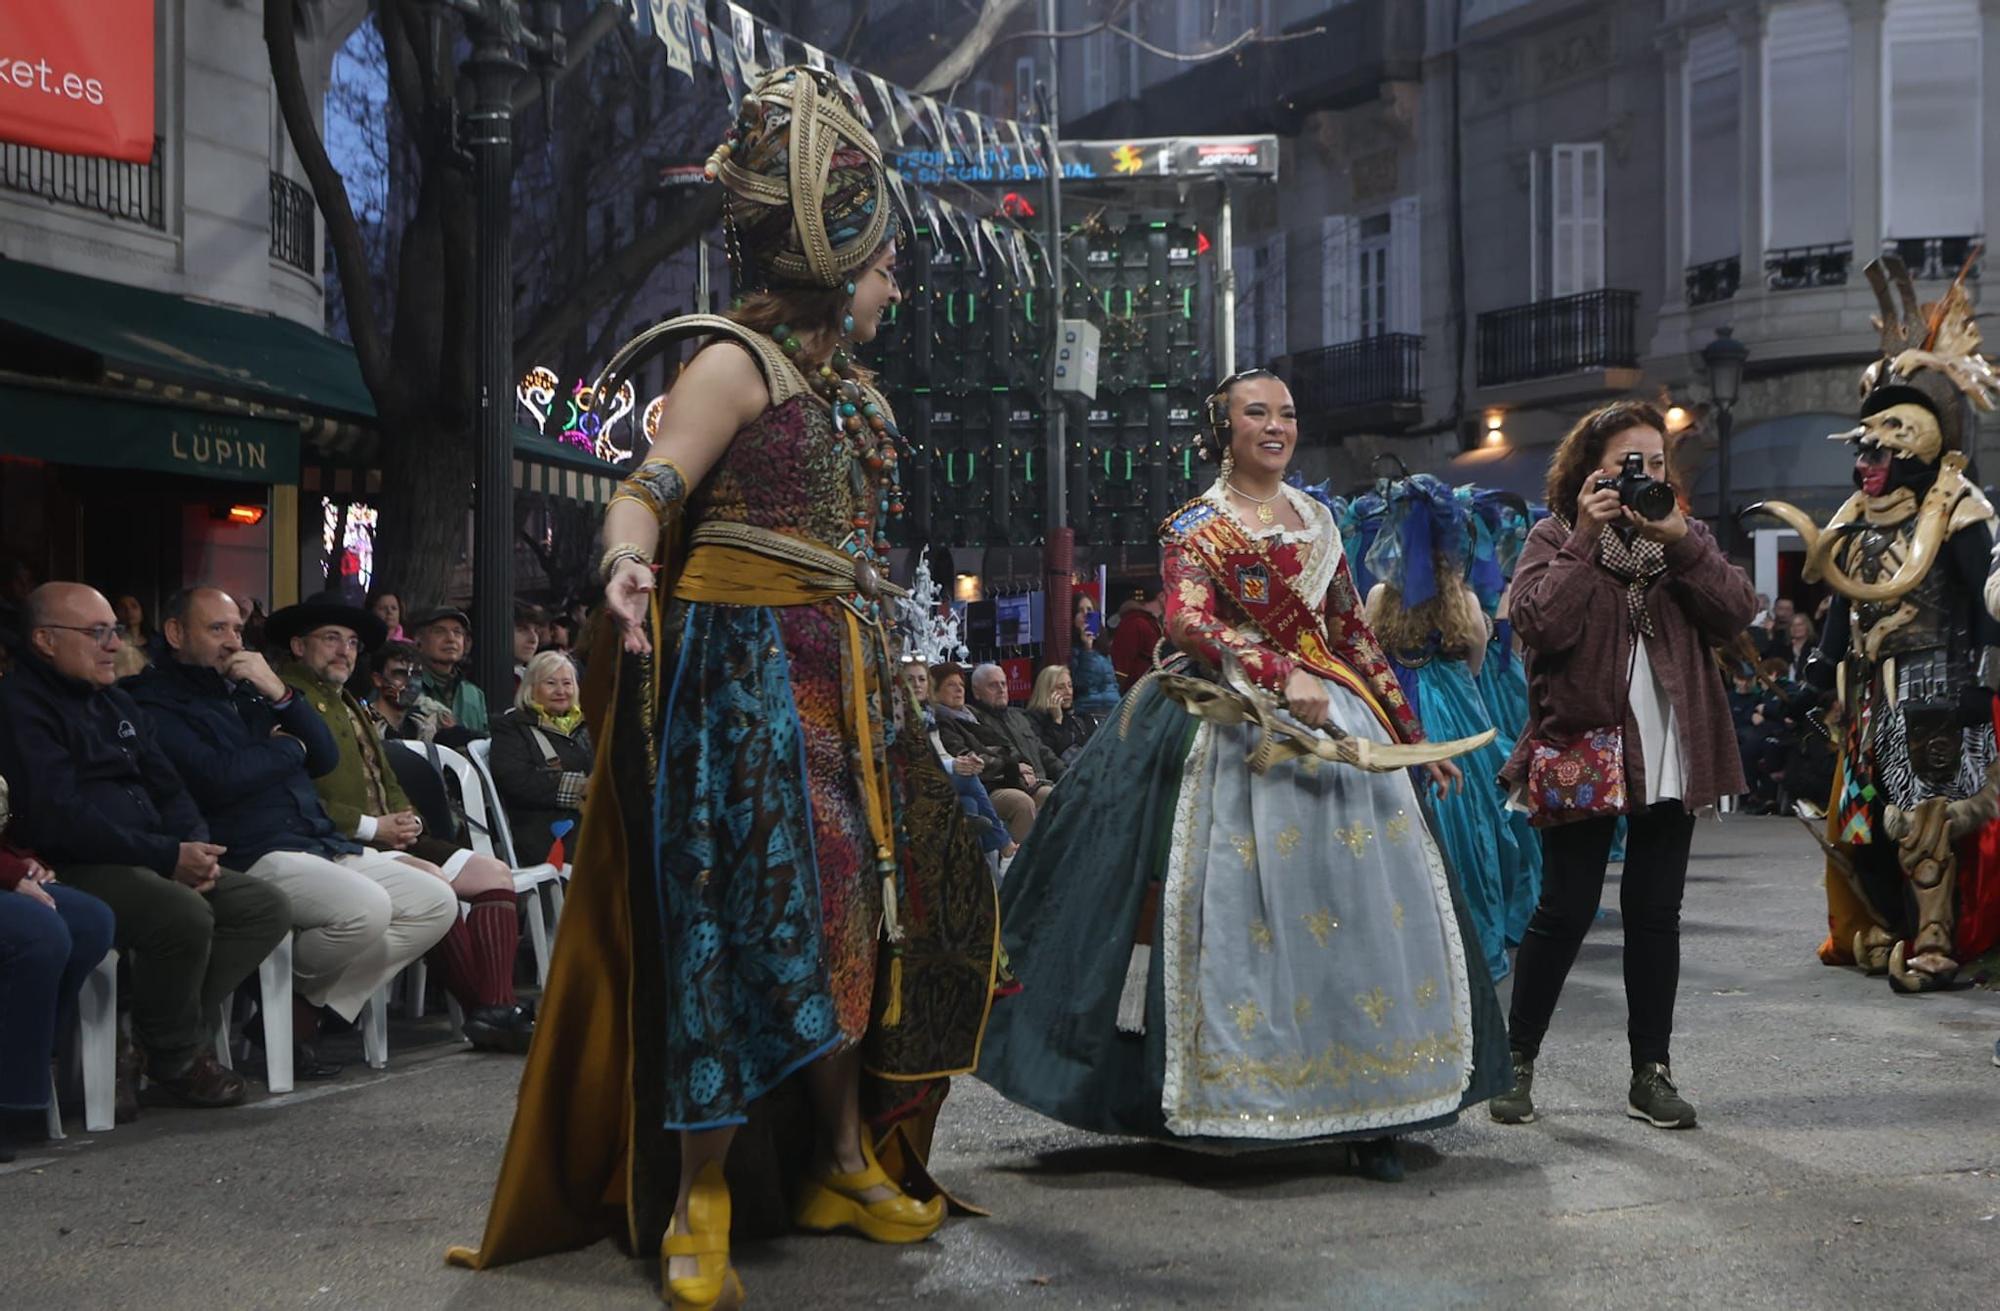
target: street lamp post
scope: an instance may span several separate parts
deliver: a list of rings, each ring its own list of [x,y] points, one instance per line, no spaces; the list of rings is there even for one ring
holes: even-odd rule
[[[543,0],[440,0],[441,5],[462,15],[471,51],[463,67],[475,100],[462,125],[462,143],[474,161],[476,204],[476,357],[475,498],[473,538],[472,675],[492,706],[505,705],[513,695],[512,609],[513,605],[513,281],[511,251],[513,96],[531,60],[544,75],[563,61],[564,41],[560,29],[560,6]],[[545,110],[552,112],[552,101],[544,95]]]
[[[1060,127],[1060,63],[1055,0],[1042,0],[1042,20],[1046,32],[1049,67],[1042,102],[1048,160],[1045,215],[1048,267],[1052,282],[1044,313],[1047,326],[1044,415],[1046,424],[1044,565],[1045,573],[1045,663],[1066,665],[1069,660],[1073,611],[1074,528],[1067,523],[1067,404],[1056,386],[1064,309],[1064,253],[1062,249]]]
[[[1731,327],[1723,326],[1716,329],[1715,337],[1700,352],[1706,368],[1711,398],[1716,408],[1717,461],[1717,536],[1724,555],[1730,554],[1737,538],[1737,520],[1731,506],[1731,449],[1733,433],[1733,407],[1737,400],[1749,347],[1733,337]]]

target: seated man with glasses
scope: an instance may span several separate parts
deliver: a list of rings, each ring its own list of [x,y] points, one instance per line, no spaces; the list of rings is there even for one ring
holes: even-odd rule
[[[456,920],[434,954],[445,987],[465,1010],[464,1034],[477,1048],[525,1052],[533,1030],[533,1014],[518,1002],[512,982],[519,941],[519,908],[511,871],[501,860],[466,849],[451,831],[430,831],[405,792],[367,711],[347,687],[363,649],[384,642],[387,628],[375,615],[345,602],[337,593],[326,593],[272,614],[267,627],[268,648],[283,661],[278,673],[320,721],[335,745],[336,765],[315,775],[314,787],[337,829],[355,840],[417,862],[446,882],[468,909],[462,922]]]
[[[334,1073],[310,1050],[321,1005],[352,1022],[374,991],[436,944],[458,921],[456,897],[433,868],[366,847],[339,830],[327,814],[313,780],[340,764],[339,748],[315,709],[283,682],[260,654],[243,648],[241,611],[227,593],[199,586],[173,596],[163,611],[161,631],[169,651],[160,662],[125,685],[156,721],[162,744],[227,853],[227,865],[282,890],[291,901],[295,944],[295,1072],[302,1078]]]
[[[215,842],[193,798],[156,738],[154,722],[114,682],[122,632],[108,600],[92,588],[74,583],[48,583],[32,591],[25,606],[25,641],[15,673],[0,681],[0,769],[11,789],[14,820],[9,838],[33,850],[67,885],[109,904],[116,918],[114,946],[131,956],[133,1026],[152,1081],[191,1106],[233,1106],[244,1098],[244,1081],[215,1060],[211,1038],[216,1009],[276,946],[291,926],[291,911],[282,892],[219,865],[227,846]]]

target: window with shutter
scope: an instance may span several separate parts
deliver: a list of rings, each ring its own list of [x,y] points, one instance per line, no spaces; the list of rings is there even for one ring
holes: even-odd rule
[[[1983,234],[1981,143],[1981,15],[1978,0],[1891,0],[1883,20],[1886,117],[1883,169],[1885,235],[1891,237],[1975,236]]]
[[[1550,190],[1550,295],[1556,298],[1598,289],[1604,285],[1604,157],[1602,143],[1555,144],[1551,149]]]
[[[1851,239],[1849,98],[1851,29],[1847,9],[1839,0],[1812,0],[1777,5],[1768,14],[1764,53],[1764,120],[1765,248],[1771,250],[1844,243]]]
[[[1741,255],[1741,43],[1733,28],[1719,24],[1693,34],[1688,41],[1685,71],[1685,148],[1682,196],[1687,246],[1683,263],[1702,264]]]
[[[1321,248],[1322,344],[1333,345],[1349,341],[1359,335],[1353,297],[1355,220],[1346,215],[1333,215],[1322,218]]]
[[[1359,220],[1357,226],[1355,287],[1358,336],[1365,338],[1382,335],[1390,330],[1391,255],[1392,237],[1390,215],[1379,214]]]
[[[1421,230],[1421,202],[1418,196],[1405,196],[1393,202],[1390,212],[1391,229],[1390,274],[1391,287],[1388,331],[1416,335],[1423,333]]]

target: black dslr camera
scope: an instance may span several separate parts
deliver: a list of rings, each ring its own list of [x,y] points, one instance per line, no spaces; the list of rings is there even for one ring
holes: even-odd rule
[[[1621,503],[1649,521],[1660,521],[1676,509],[1676,496],[1672,485],[1654,479],[1644,471],[1645,458],[1640,452],[1630,452],[1624,458],[1622,470],[1616,478],[1600,478],[1595,481],[1594,490],[1617,490]]]

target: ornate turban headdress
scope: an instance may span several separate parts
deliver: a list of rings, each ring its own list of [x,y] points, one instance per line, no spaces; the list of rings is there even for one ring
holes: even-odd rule
[[[725,214],[732,263],[742,286],[842,287],[896,232],[881,152],[850,94],[831,74],[805,66],[790,66],[763,74],[745,96],[731,133],[710,157],[705,172],[726,188]]]

